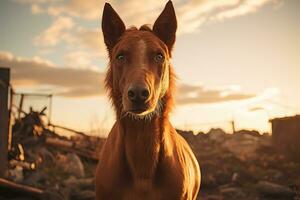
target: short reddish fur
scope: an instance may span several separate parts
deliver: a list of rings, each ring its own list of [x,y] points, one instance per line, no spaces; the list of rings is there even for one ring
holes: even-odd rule
[[[120,80],[114,69],[114,59],[118,50],[128,44],[131,37],[140,37],[147,41],[154,41],[146,45],[148,49],[160,47],[164,50],[167,60],[171,57],[170,53],[172,49],[175,39],[175,32],[168,35],[168,33],[160,32],[162,27],[154,25],[153,30],[144,25],[140,29],[132,28],[126,30],[123,23],[110,5],[105,5],[109,7],[103,12],[108,12],[109,20],[113,15],[113,20],[119,23],[115,30],[119,38],[109,38],[112,33],[106,33],[105,27],[103,28],[105,41],[108,49],[110,61],[105,82],[111,100],[116,113],[116,121],[102,150],[101,155],[96,174],[96,192],[97,200],[109,199],[152,199],[156,200],[163,199],[169,200],[170,199],[186,199],[191,200],[196,199],[200,184],[200,170],[196,159],[191,149],[185,141],[175,130],[169,121],[169,114],[173,107],[173,95],[175,87],[175,77],[172,66],[168,64],[169,74],[169,84],[167,90],[160,100],[161,100],[163,107],[161,115],[156,115],[152,117],[150,121],[136,120],[123,116],[122,96],[124,95],[124,91],[118,87]],[[171,2],[169,1],[162,15],[167,17],[171,16],[173,7]],[[104,16],[104,20],[108,20]]]

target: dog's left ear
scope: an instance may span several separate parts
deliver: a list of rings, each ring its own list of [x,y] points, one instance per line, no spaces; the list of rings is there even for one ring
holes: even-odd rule
[[[173,47],[176,37],[177,21],[175,12],[172,1],[169,0],[164,9],[157,19],[156,20],[153,26],[153,30],[154,34],[164,42],[168,48],[170,54]]]

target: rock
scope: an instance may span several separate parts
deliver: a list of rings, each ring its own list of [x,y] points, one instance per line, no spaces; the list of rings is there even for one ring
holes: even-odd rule
[[[216,186],[217,184],[216,179],[213,175],[209,174],[207,175],[203,175],[201,182],[201,185],[206,188],[211,188]]]
[[[54,157],[52,153],[46,148],[42,148],[38,150],[40,151],[38,152],[39,154],[42,158],[43,164],[49,165],[49,164],[53,163],[54,159]]]
[[[9,176],[13,181],[18,182],[22,182],[24,180],[23,169],[22,167],[18,166],[17,165],[14,169],[10,169],[9,172]]]
[[[234,187],[234,184],[232,183],[226,183],[228,184],[221,185],[217,188],[220,190],[228,188]]]
[[[257,190],[261,193],[266,196],[279,197],[291,197],[295,196],[295,194],[290,188],[280,185],[271,182],[265,181],[259,181],[257,185]]]
[[[224,197],[229,197],[233,199],[241,199],[247,195],[239,188],[233,187],[224,187],[226,188],[222,188],[221,187],[220,192]]]
[[[83,164],[78,156],[74,153],[70,153],[65,156],[66,155],[59,155],[57,159],[58,159],[57,163],[59,167],[63,169],[64,171],[65,172],[78,178],[83,178],[85,175],[84,168]]]
[[[239,178],[239,175],[236,171],[232,176],[232,182],[237,182]]]
[[[210,195],[205,198],[207,200],[222,200],[223,199],[222,196],[218,195]]]
[[[268,180],[272,180],[277,181],[283,179],[284,176],[282,172],[278,170],[274,169],[269,169],[266,171],[266,176],[264,177]]]
[[[258,131],[254,130],[247,130],[243,129],[243,130],[236,131],[235,134],[245,134],[257,137],[261,137],[263,135],[260,135]]]
[[[46,189],[42,195],[41,194],[41,199],[50,200],[65,200],[66,198],[60,194],[59,193],[58,191],[47,190]]]
[[[254,136],[246,134],[234,134],[231,138],[226,140],[222,145],[225,149],[226,148],[238,158],[243,161],[246,160],[253,158],[256,156],[256,150],[261,147],[261,145],[259,141],[259,137]]]
[[[93,178],[78,179],[73,176],[70,176],[65,182],[64,180],[65,190],[65,196],[68,196],[68,199],[77,200],[84,200],[95,199],[95,195],[94,191],[95,187],[95,179]]]
[[[40,183],[44,182],[46,178],[46,174],[42,171],[36,171],[34,172],[28,176],[24,182],[26,184],[35,186],[39,184]]]
[[[96,195],[94,191],[88,190],[83,190],[85,191],[78,192],[75,198],[73,199],[84,200],[94,200]]]
[[[65,185],[72,188],[79,189],[91,189],[93,190],[95,186],[95,179],[93,178],[91,178],[77,179],[73,176],[72,176],[64,182]]]
[[[220,143],[224,141],[226,137],[226,134],[222,129],[218,128],[216,129],[212,129],[207,133],[210,139],[218,143]]]
[[[94,188],[90,189],[83,190],[79,188],[74,188],[68,187],[67,195],[67,199],[74,200],[94,200],[95,198],[95,193]]]

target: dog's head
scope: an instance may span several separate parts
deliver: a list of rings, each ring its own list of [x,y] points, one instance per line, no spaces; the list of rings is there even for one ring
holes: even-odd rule
[[[106,86],[110,93],[110,96],[117,110],[120,110],[121,114],[128,114],[140,119],[158,112],[161,107],[161,100],[164,96],[169,88],[170,78],[170,61],[171,53],[175,40],[177,24],[174,8],[170,0],[166,5],[164,9],[155,22],[152,29],[145,25],[138,29],[134,27],[127,30],[122,20],[110,4],[106,3],[104,8],[102,20],[102,29],[104,37],[104,41],[106,45],[110,59],[110,63],[106,79]]]

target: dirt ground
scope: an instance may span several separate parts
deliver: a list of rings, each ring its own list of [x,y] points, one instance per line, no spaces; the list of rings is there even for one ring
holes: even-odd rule
[[[280,200],[289,199],[300,200],[300,162],[288,154],[276,151],[272,143],[272,137],[267,134],[261,135],[255,131],[240,131],[234,134],[228,134],[220,129],[213,129],[207,133],[201,133],[195,134],[190,131],[178,131],[188,142],[193,150],[201,167],[202,180],[201,187],[198,199],[207,200],[232,200],[236,199],[243,200],[276,199]],[[25,160],[21,161],[22,167],[16,157],[20,156],[16,151],[11,155],[9,175],[9,179],[14,182],[40,189],[52,195],[51,199],[64,200],[90,200],[95,199],[94,184],[94,174],[97,161],[90,152],[101,150],[101,146],[95,144],[103,144],[103,140],[99,140],[95,138],[87,138],[84,136],[69,138],[59,137],[45,129],[40,136],[29,135],[23,146],[24,150]],[[15,191],[0,187],[0,200],[9,199],[17,200],[38,199],[49,199],[43,197],[35,198]],[[35,164],[34,169],[22,165],[25,163]],[[90,151],[84,151],[82,150],[90,148]]]

